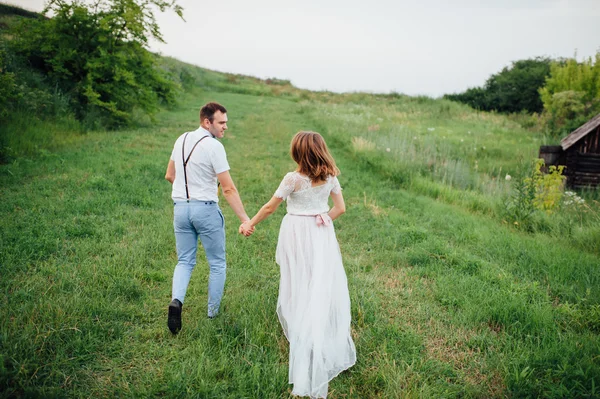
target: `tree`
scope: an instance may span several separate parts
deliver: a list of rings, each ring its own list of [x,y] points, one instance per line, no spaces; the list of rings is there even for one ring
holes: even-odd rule
[[[511,67],[505,67],[498,73],[491,76],[482,88],[471,88],[463,93],[458,94],[446,95],[445,98],[455,101],[466,103],[476,109],[487,111],[495,111],[508,113],[525,111],[530,113],[543,111],[543,106],[538,90],[544,85],[546,77],[550,74],[551,59],[538,57],[533,59],[521,60],[512,63]]]
[[[515,61],[510,68],[506,67],[499,73],[491,76],[485,84],[485,89],[488,94],[489,100],[489,107],[500,112],[519,112],[523,111],[540,113],[543,109],[543,104],[540,98],[538,91],[544,85],[546,77],[550,74],[550,59],[537,57],[539,58]]]
[[[97,0],[89,5],[79,1],[50,0],[43,13],[52,17],[47,19],[27,20],[19,29],[17,37],[12,43],[13,50],[24,58],[30,65],[46,74],[51,82],[71,98],[74,111],[79,119],[100,119],[109,127],[117,127],[131,122],[132,111],[137,107],[151,116],[161,102],[172,104],[177,86],[164,72],[156,68],[155,56],[147,50],[150,37],[163,42],[155,16],[155,9],[162,11],[172,8],[181,18],[183,9],[172,0]]]
[[[449,100],[463,103],[468,105],[475,109],[487,111],[490,110],[488,103],[486,90],[482,88],[477,87],[467,89],[464,93],[446,95],[443,97]]]
[[[600,50],[595,56],[579,62],[575,58],[569,59],[565,62],[552,64],[550,74],[544,87],[539,90],[544,107],[547,124],[551,132],[558,136],[566,134],[575,129],[600,112]]]

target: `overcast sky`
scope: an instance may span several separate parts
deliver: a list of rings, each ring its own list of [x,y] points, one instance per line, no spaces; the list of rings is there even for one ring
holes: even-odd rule
[[[184,8],[185,23],[172,12],[158,15],[158,21],[167,44],[152,43],[152,50],[209,69],[266,78],[289,79],[295,86],[313,90],[387,92],[394,91],[406,94],[437,96],[483,85],[486,79],[514,61],[539,56],[572,57],[577,50],[578,60],[594,55],[600,48],[600,0],[376,0],[369,1],[361,0],[223,0],[211,2],[195,0],[178,0]],[[43,8],[44,0],[1,0],[38,11]]]

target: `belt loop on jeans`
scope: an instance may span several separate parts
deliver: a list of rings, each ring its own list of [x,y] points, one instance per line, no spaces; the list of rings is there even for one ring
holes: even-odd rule
[[[217,204],[217,202],[210,200],[209,201],[205,200],[187,199],[176,199],[178,200],[174,200],[173,203],[175,206],[177,203],[178,202],[192,204],[215,205]]]

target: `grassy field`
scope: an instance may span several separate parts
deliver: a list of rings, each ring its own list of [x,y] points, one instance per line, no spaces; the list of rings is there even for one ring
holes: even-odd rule
[[[13,125],[11,143],[39,143],[0,168],[0,286],[3,292],[0,314],[0,389],[5,397],[135,397],[288,398],[291,390],[287,382],[287,344],[275,315],[279,273],[273,257],[283,209],[258,227],[255,235],[247,239],[237,234],[238,221],[225,202],[221,203],[227,222],[228,273],[222,313],[215,321],[205,318],[207,263],[201,255],[187,295],[181,334],[172,337],[165,324],[176,257],[169,183],[162,179],[174,140],[182,133],[197,128],[199,106],[212,99],[228,107],[229,129],[223,140],[235,180],[250,215],[271,197],[284,174],[295,167],[288,154],[290,138],[299,130],[317,130],[325,136],[338,163],[348,211],[336,224],[351,293],[354,336],[359,362],[330,383],[330,398],[533,398],[600,397],[600,221],[595,194],[588,192],[586,208],[549,217],[540,214],[533,230],[518,229],[502,217],[502,199],[512,190],[504,175],[520,176],[523,165],[535,157],[542,139],[502,116],[476,112],[448,101],[390,95],[313,93],[296,89],[283,81],[262,82],[251,78],[193,69],[195,89],[181,97],[179,107],[162,112],[153,123],[130,131],[78,133],[72,130],[63,141],[56,129],[30,129],[19,137]]]

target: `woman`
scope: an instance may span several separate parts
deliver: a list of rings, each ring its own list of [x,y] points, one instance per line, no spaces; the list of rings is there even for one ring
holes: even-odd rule
[[[291,144],[291,156],[297,164],[296,170],[286,175],[274,195],[253,218],[240,226],[240,233],[249,236],[256,225],[273,213],[283,200],[287,200],[287,213],[282,222],[275,256],[281,272],[277,313],[285,335],[290,344],[289,359],[289,381],[293,386],[292,394],[317,398],[326,398],[329,381],[356,362],[356,352],[350,331],[350,302],[346,276],[332,221],[345,212],[345,204],[337,177],[339,172],[322,136],[316,132],[303,132],[296,133]],[[333,208],[329,209],[328,197],[333,199]]]

